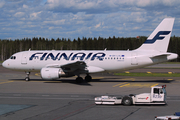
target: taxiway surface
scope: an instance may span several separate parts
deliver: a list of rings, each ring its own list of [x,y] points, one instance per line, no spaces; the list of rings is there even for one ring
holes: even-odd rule
[[[24,80],[25,76],[25,73],[6,69],[0,66],[0,119],[3,120],[68,120],[72,120],[76,119],[81,120],[87,120],[92,119],[97,120],[101,119],[110,120],[153,120],[155,116],[171,115],[175,112],[180,112],[180,78],[176,77],[129,77],[115,76],[111,74],[96,74],[92,75],[93,79],[92,82],[87,83],[77,84],[74,82],[75,77],[67,78],[63,78],[59,80],[49,81],[45,81],[41,79],[38,73],[31,73],[30,77],[31,81],[27,82]],[[116,106],[108,105],[94,105],[94,97],[104,95],[120,95],[137,94],[146,92],[146,93],[150,92],[150,87],[157,85],[164,85],[165,83],[167,86],[167,105],[163,106],[151,106],[143,105],[139,106],[131,105],[133,106],[114,105]],[[157,71],[166,72],[180,72],[180,70],[176,69],[156,69]],[[140,69],[134,70],[131,72],[140,71],[150,71],[154,69]]]

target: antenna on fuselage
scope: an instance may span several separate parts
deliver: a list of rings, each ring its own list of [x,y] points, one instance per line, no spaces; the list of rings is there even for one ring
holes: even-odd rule
[[[31,51],[31,48],[29,48],[29,51]]]

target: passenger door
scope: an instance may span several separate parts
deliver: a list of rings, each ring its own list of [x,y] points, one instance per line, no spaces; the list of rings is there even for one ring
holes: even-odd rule
[[[24,52],[22,55],[21,64],[27,64],[27,55],[28,57],[27,52]]]

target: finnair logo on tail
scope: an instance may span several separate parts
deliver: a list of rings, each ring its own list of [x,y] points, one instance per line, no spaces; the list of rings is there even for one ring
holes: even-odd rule
[[[153,39],[148,39],[143,43],[147,44],[151,43],[150,44],[155,42],[157,40],[162,40],[166,37],[164,36],[159,36],[162,35],[167,35],[172,31],[159,31],[154,37]]]

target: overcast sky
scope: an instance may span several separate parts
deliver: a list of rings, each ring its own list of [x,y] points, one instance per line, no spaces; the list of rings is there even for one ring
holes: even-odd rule
[[[55,38],[70,38],[71,40],[84,37],[104,37],[104,38],[116,36],[117,37],[129,37],[144,36],[148,36],[164,18],[169,17],[176,17],[172,35],[180,36],[180,0],[0,0],[0,39],[20,39],[28,37],[30,38],[34,37]]]

